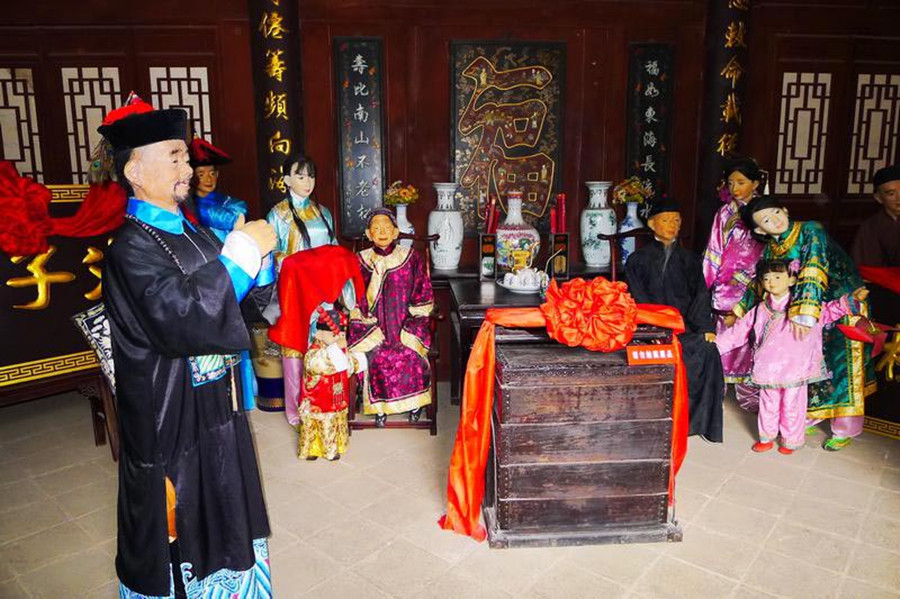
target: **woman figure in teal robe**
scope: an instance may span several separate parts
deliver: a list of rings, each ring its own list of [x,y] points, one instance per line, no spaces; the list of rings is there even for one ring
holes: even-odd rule
[[[767,242],[761,259],[766,260],[776,259],[788,261],[797,278],[787,315],[797,336],[809,335],[811,326],[819,320],[823,303],[840,298],[862,286],[863,282],[852,260],[826,232],[821,224],[814,221],[800,222],[790,219],[786,208],[773,196],[762,196],[752,200],[742,210],[742,217],[749,228]],[[875,390],[874,373],[870,360],[869,350],[861,342],[851,341],[835,326],[828,326],[823,332],[823,348],[826,365],[831,374],[831,379],[809,385],[807,427],[813,427],[823,419],[830,419],[832,436],[824,445],[826,450],[836,451],[848,445],[851,439],[863,432],[864,398]],[[733,310],[736,317],[742,316],[757,302],[759,290],[751,286]],[[846,324],[860,317],[851,316],[841,320]],[[862,314],[867,314],[867,307],[863,306]]]

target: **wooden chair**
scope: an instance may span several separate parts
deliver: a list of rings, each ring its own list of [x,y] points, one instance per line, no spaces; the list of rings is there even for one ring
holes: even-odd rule
[[[653,236],[652,230],[646,227],[640,228],[625,232],[618,232],[611,234],[598,234],[599,239],[610,242],[611,258],[611,280],[616,281],[619,264],[618,251],[619,253],[618,244],[619,240],[631,237],[637,238],[638,237]]]
[[[119,455],[120,440],[119,436],[117,411],[114,394],[108,382],[103,374],[98,372],[96,376],[78,385],[79,393],[90,401],[95,441],[95,446],[103,445],[108,437],[112,459],[117,463]]]
[[[437,333],[438,323],[444,320],[444,316],[435,305],[430,316],[430,326],[432,341],[428,354],[428,359],[430,368],[432,399],[431,403],[426,406],[424,415],[418,422],[410,422],[406,419],[387,420],[384,428],[401,428],[428,429],[431,436],[435,436],[437,432],[437,410],[438,398],[437,375],[437,362],[439,358],[439,345],[437,341]],[[358,376],[355,398],[350,404],[348,414],[351,431],[361,429],[376,428],[374,419],[356,420],[356,414],[362,403],[363,381]],[[424,255],[426,274],[430,280],[431,272],[430,249],[432,243],[439,239],[439,235],[412,235],[405,233],[401,233],[399,239],[412,239],[414,247],[418,244],[424,244]],[[343,238],[343,240],[352,244],[355,254],[371,244],[365,237]]]

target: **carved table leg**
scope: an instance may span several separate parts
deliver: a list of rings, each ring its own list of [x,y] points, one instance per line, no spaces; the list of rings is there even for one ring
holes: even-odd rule
[[[104,412],[100,394],[101,381],[97,378],[93,378],[88,382],[83,383],[78,386],[79,393],[90,401],[95,443],[96,447],[106,443],[106,416]]]

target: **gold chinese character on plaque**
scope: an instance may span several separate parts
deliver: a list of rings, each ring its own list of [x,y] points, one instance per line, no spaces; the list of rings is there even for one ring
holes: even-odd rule
[[[282,118],[288,121],[287,108],[287,93],[274,93],[271,89],[264,98],[264,118]]]
[[[271,13],[264,12],[258,29],[262,33],[264,38],[269,39],[269,38],[279,40],[283,39],[283,35],[288,32],[283,23],[283,16],[273,10]]]
[[[283,138],[280,131],[276,131],[269,140],[269,147],[270,155],[279,152],[286,156],[290,154],[291,148],[291,140],[287,138]]]
[[[29,310],[40,310],[48,307],[50,300],[50,286],[55,283],[67,283],[75,280],[75,275],[67,271],[47,272],[45,267],[50,258],[55,254],[57,247],[50,245],[47,251],[34,257],[28,264],[26,268],[33,275],[29,277],[18,277],[7,280],[6,285],[15,288],[21,288],[34,285],[37,289],[37,297],[34,301],[20,305],[15,305],[13,308]],[[19,264],[26,259],[22,256],[14,256],[9,259],[15,264]]]
[[[721,105],[722,111],[722,115],[721,120],[726,123],[733,121],[740,123],[741,119],[739,103],[735,93],[731,92],[726,97],[725,103]]]
[[[722,70],[720,71],[720,75],[725,78],[731,80],[731,87],[734,89],[738,81],[743,74],[744,70],[743,66],[741,65],[736,56],[732,56],[732,57]]]
[[[266,53],[267,63],[266,61],[265,71],[268,76],[281,82],[283,74],[286,69],[286,64],[281,58],[284,52],[285,51],[279,49],[277,50],[267,50]]]
[[[725,133],[718,139],[716,150],[721,156],[732,153],[737,149],[738,133],[734,133]]]
[[[270,171],[268,179],[268,186],[271,192],[277,190],[282,193],[286,193],[287,189],[284,181],[284,177],[280,169],[272,167]]]
[[[94,289],[83,295],[87,299],[93,301],[100,299],[102,295],[102,269],[95,264],[103,260],[104,255],[103,252],[95,247],[88,246],[86,255],[81,262],[87,266],[90,273],[100,280]]]
[[[745,11],[749,10],[750,6],[750,0],[729,0],[728,5],[729,8],[738,10]]]
[[[739,47],[746,48],[745,37],[746,31],[744,22],[739,20],[736,24],[733,20],[728,26],[725,35],[725,47],[728,48]]]

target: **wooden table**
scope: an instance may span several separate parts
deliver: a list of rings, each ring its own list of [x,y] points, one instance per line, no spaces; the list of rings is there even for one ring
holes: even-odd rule
[[[461,395],[465,369],[475,337],[484,319],[486,310],[490,308],[503,307],[535,307],[541,304],[540,294],[516,294],[501,287],[493,282],[468,279],[462,280],[450,280],[451,302],[451,343],[450,348],[451,362],[450,366],[451,404],[459,404]]]
[[[455,405],[460,402],[465,371],[472,345],[485,316],[486,310],[490,308],[517,307],[538,307],[542,302],[539,294],[519,294],[509,291],[490,281],[480,281],[475,278],[450,278],[449,283],[451,298],[451,313],[450,317],[451,339],[450,352],[451,358],[450,367],[451,403]],[[593,268],[582,265],[574,265],[572,271],[572,277],[591,279],[597,276],[606,275],[610,272],[609,268]]]
[[[430,275],[432,286],[434,290],[449,289],[450,282],[456,280],[478,280],[478,271],[473,267],[466,267],[450,270],[439,270],[432,267]]]

